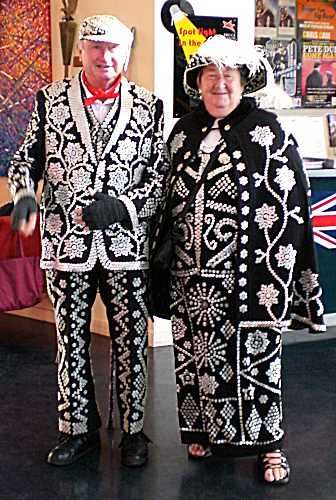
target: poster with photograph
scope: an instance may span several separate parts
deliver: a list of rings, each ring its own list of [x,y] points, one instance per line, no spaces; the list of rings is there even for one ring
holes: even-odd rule
[[[255,43],[263,48],[265,55],[269,62],[273,70],[275,81],[288,95],[292,97],[296,95],[297,55],[297,45],[296,40],[280,39],[257,39]]]
[[[336,41],[336,17],[335,0],[297,0],[297,20],[299,31],[299,37],[303,39],[332,40]]]
[[[299,82],[299,92],[303,97],[302,101],[304,105],[311,106],[331,106],[336,105],[336,42],[332,42],[317,40],[304,40],[302,44],[302,53],[301,76]]]
[[[256,38],[275,38],[277,35],[278,15],[279,9],[279,0],[256,0],[255,9],[255,34]]]
[[[221,34],[228,38],[237,39],[238,18],[234,18],[202,16],[190,16],[185,21],[176,26],[174,37],[174,87],[173,110],[173,117],[178,118],[190,111],[198,104],[185,94],[183,86],[183,77],[185,68],[191,55],[196,52],[203,42],[210,36]]]
[[[279,0],[278,26],[278,37],[281,38],[287,37],[291,38],[295,38],[296,32],[296,5],[295,0]]]

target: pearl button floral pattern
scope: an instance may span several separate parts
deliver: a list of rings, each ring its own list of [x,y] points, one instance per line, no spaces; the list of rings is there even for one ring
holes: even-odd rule
[[[306,196],[304,176],[297,167],[294,141],[280,127],[274,116],[261,110],[255,110],[236,126],[230,122],[222,126],[223,140],[218,146],[218,153],[183,221],[178,222],[185,237],[184,241],[175,243],[175,258],[172,273],[172,326],[176,356],[175,361],[179,421],[182,441],[186,443],[198,442],[203,438],[211,443],[262,447],[282,440],[281,361],[281,335],[283,326],[288,325],[291,311],[295,320],[317,331],[323,331],[321,292],[314,262],[304,251],[313,245],[303,225],[309,220],[309,213],[304,211]],[[168,142],[173,164],[173,217],[182,212],[185,201],[206,168],[211,156],[198,150],[196,144],[202,144],[206,128],[196,122],[201,114],[199,110],[176,125]]]
[[[21,196],[34,195],[34,186],[42,177],[44,181],[44,192],[41,202],[42,234],[42,251],[41,268],[48,269],[85,271],[92,269],[98,259],[106,268],[115,270],[148,269],[148,250],[149,222],[162,200],[166,177],[170,168],[163,138],[163,118],[162,103],[150,92],[123,79],[120,100],[116,100],[101,125],[93,116],[90,107],[84,110],[79,74],[70,81],[54,82],[37,93],[34,112],[23,144],[16,154],[9,169],[9,180],[13,197],[17,200]],[[84,207],[93,202],[88,188],[119,198],[126,206],[132,225],[131,229],[113,223],[106,231],[91,231],[78,223],[76,217]]]

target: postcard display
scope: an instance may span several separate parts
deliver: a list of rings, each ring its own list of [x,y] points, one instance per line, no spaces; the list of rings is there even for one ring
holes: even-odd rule
[[[336,107],[336,9],[334,0],[256,0],[255,31],[255,43],[262,46],[274,72],[275,80],[293,99],[295,105],[299,107]]]

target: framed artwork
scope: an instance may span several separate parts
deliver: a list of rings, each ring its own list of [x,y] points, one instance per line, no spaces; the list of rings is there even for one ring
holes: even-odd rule
[[[0,78],[0,175],[6,176],[10,160],[23,139],[27,125],[29,121],[34,104],[34,98],[37,90],[51,81],[51,37],[50,14],[50,0],[0,0],[0,47],[1,51]]]

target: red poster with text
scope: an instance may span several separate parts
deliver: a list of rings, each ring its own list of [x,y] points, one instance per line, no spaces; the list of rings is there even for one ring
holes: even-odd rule
[[[297,0],[297,22],[301,35],[303,39],[336,40],[336,15],[335,0]]]

